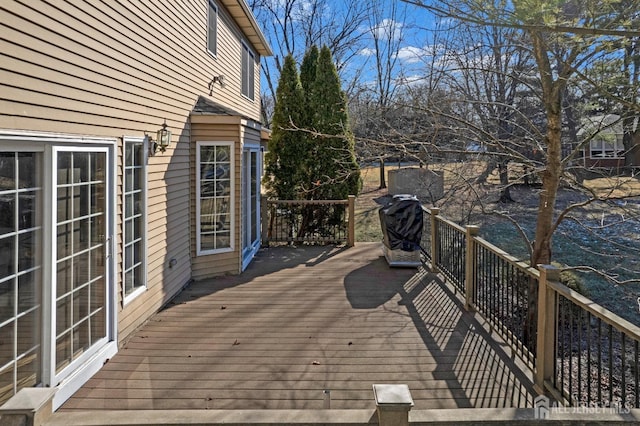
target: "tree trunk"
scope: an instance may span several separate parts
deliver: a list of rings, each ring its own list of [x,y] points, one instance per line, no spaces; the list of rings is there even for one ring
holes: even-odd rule
[[[554,74],[547,51],[547,47],[543,35],[535,31],[531,33],[535,58],[539,68],[542,90],[542,96],[547,122],[547,128],[545,137],[546,153],[546,162],[545,169],[542,174],[542,189],[540,193],[535,236],[531,265],[534,267],[539,264],[549,264],[551,260],[551,241],[554,228],[554,215],[556,199],[562,173],[561,133],[562,125],[562,95],[567,80],[559,76],[554,81]]]
[[[492,173],[495,168],[496,168],[497,164],[495,160],[489,160],[486,164],[485,170],[477,177],[475,183],[480,184],[485,184],[489,175]]]
[[[383,189],[387,188],[385,173],[385,169],[384,160],[381,156],[380,161],[379,171],[380,173],[380,184],[379,189]]]
[[[541,264],[549,264],[551,261],[551,238],[553,233],[555,205],[562,171],[561,156],[560,129],[560,114],[553,114],[548,116],[548,128],[546,137],[547,141],[547,161],[546,168],[542,175],[542,190],[540,194],[533,254],[532,259],[532,267]]]
[[[500,196],[498,202],[505,203],[514,202],[514,201],[510,194],[510,188],[508,174],[508,161],[501,161],[498,165],[499,171],[500,183],[502,188],[500,192]]]

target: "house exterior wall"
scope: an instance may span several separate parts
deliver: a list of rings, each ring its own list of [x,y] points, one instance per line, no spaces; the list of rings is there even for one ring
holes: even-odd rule
[[[137,1],[107,2],[99,0],[29,1],[10,1],[0,2],[0,130],[7,132],[41,132],[45,134],[116,139],[115,160],[115,253],[116,265],[117,340],[120,345],[134,331],[193,278],[198,276],[198,262],[192,262],[191,225],[192,217],[193,161],[191,143],[198,131],[210,138],[236,141],[240,150],[240,131],[237,124],[228,133],[224,126],[212,129],[212,133],[195,129],[189,118],[198,96],[208,97],[250,119],[260,120],[260,53],[269,52],[267,45],[253,46],[251,41],[259,40],[254,33],[244,34],[236,20],[246,7],[244,1],[218,0],[217,54],[214,58],[207,50],[208,0],[190,0],[150,3]],[[124,300],[122,287],[123,253],[123,138],[151,136],[156,140],[155,133],[165,120],[173,139],[168,150],[147,158],[147,290],[132,300]],[[242,41],[255,49],[255,101],[241,95],[241,63]],[[231,265],[240,263],[238,252],[216,260],[223,264]],[[224,75],[224,85],[210,84],[212,76]],[[240,179],[238,163],[235,179]]]

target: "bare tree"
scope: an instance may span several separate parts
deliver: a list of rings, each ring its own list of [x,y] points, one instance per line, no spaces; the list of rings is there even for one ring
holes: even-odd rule
[[[261,61],[262,71],[267,84],[263,90],[275,100],[276,85],[282,68],[282,58],[291,53],[297,62],[301,61],[305,51],[313,45],[329,47],[341,77],[344,70],[362,48],[363,33],[361,28],[369,13],[368,4],[364,2],[353,2],[346,0],[335,1],[325,0],[284,0],[280,1],[252,0],[249,5],[260,24],[275,53],[274,57]]]

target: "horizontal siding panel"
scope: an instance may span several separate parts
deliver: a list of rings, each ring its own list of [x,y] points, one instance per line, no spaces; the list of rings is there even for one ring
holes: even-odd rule
[[[141,105],[129,104],[123,101],[107,97],[82,95],[82,91],[67,88],[55,87],[60,85],[39,81],[32,90],[28,90],[6,86],[0,86],[4,102],[9,101],[17,105],[22,104],[33,105],[39,108],[46,108],[46,112],[58,106],[63,99],[65,109],[58,109],[59,113],[69,114],[82,117],[85,122],[98,122],[104,125],[103,119],[113,122],[112,128],[126,122],[129,123],[130,128],[141,128],[141,124],[146,123],[149,117],[146,113],[140,112]],[[162,116],[164,111],[148,108],[150,112]],[[154,133],[160,127],[161,123],[155,125]],[[65,96],[55,95],[56,91],[62,92]],[[51,86],[48,88],[42,87],[46,85]]]
[[[39,5],[39,11],[27,7],[17,8],[17,12],[35,25],[50,30],[50,41],[60,46],[66,46],[82,56],[100,58],[119,67],[130,68],[136,65],[139,72],[147,71],[148,75],[162,75],[170,85],[191,87],[196,92],[198,84],[189,75],[195,64],[190,68],[183,68],[182,60],[171,63],[174,57],[169,55],[161,60],[157,60],[161,49],[148,47],[154,43],[150,36],[156,31],[150,26],[147,31],[136,33],[132,32],[131,28],[136,28],[136,22],[125,19],[118,20],[118,15],[114,9],[110,9],[111,15],[104,15],[103,19],[108,20],[110,25],[100,23],[86,13],[66,3],[57,2],[55,8],[44,4]],[[89,6],[85,3],[82,8],[87,10]],[[124,7],[118,7],[117,11],[124,11]],[[172,66],[166,67],[162,66],[168,62]],[[182,68],[185,74],[176,72]],[[117,27],[118,31],[114,32],[112,27]],[[104,1],[95,5],[104,5]],[[114,19],[118,25],[113,24]],[[131,43],[135,48],[129,47]],[[66,8],[66,11],[59,8]]]
[[[19,40],[14,44],[4,41],[0,41],[0,47],[5,55],[41,68],[33,77],[56,82],[65,86],[70,77],[77,77],[95,85],[90,93],[100,93],[104,90],[101,86],[117,90],[119,99],[123,94],[135,93],[144,98],[149,102],[163,103],[168,107],[176,103],[181,106],[184,115],[192,105],[197,97],[195,93],[184,92],[180,93],[174,88],[148,73],[148,70],[132,68],[129,64],[116,63],[108,65],[94,58],[82,56],[71,46],[64,49],[38,39],[14,31],[10,29],[2,29],[8,37],[13,34]],[[30,68],[25,71],[35,72],[38,68]],[[19,82],[21,87],[30,87],[25,83]],[[57,40],[62,44],[66,40]]]
[[[240,116],[260,120],[259,101],[251,102],[240,95],[242,33],[224,7],[220,5],[218,57],[213,59],[206,51],[207,0],[154,1],[44,0],[35,1],[17,0],[0,4],[0,128],[82,135],[98,135],[112,137],[154,135],[165,119],[173,134],[172,143],[166,153],[158,152],[148,160],[147,228],[148,262],[147,291],[126,305],[122,306],[123,234],[122,212],[123,154],[122,140],[117,145],[116,236],[117,288],[119,307],[119,340],[123,341],[187,282],[193,275],[206,276],[238,272],[240,261],[240,132],[240,117],[197,117],[204,120],[236,121],[225,125],[200,126],[197,131],[190,124],[189,117],[198,98],[204,96],[238,112]],[[194,244],[195,199],[194,145],[196,140],[233,141],[236,150],[235,219],[235,252],[196,258]],[[212,76],[225,75],[225,87],[209,86]],[[256,94],[259,93],[259,62],[256,66]],[[168,266],[171,258],[178,260],[173,269]]]
[[[193,271],[193,279],[198,280],[222,275],[239,273],[239,253],[234,251],[230,253],[224,253],[213,255],[202,256],[194,262]]]

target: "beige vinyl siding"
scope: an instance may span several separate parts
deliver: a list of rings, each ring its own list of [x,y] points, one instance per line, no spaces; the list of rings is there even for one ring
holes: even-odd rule
[[[119,341],[123,340],[187,283],[192,277],[192,250],[190,224],[193,219],[191,140],[195,140],[190,130],[189,115],[199,96],[206,96],[255,120],[260,118],[259,100],[251,102],[240,95],[241,32],[223,5],[218,2],[218,56],[213,58],[207,53],[207,0],[183,0],[178,2],[100,1],[0,1],[0,129],[8,129],[112,137],[154,135],[165,119],[173,134],[171,148],[150,158],[148,163],[147,234],[148,271],[147,291],[125,304],[122,298],[122,140],[117,147],[116,246]],[[229,271],[239,269],[239,229],[235,229],[235,251],[219,258],[219,269]],[[238,126],[216,128],[209,140],[236,140],[236,150],[240,147]],[[225,88],[215,84],[210,92],[209,83],[214,75],[225,75]],[[259,94],[259,62],[256,54],[256,90]],[[240,175],[240,155],[236,152],[236,180]],[[237,203],[241,186],[238,179],[235,185]],[[203,271],[201,261],[198,269],[194,263],[194,275]],[[170,259],[176,259],[175,266],[169,267]]]
[[[241,136],[244,143],[260,144],[261,140],[261,135],[260,130],[246,125],[241,126]]]
[[[216,102],[228,105],[234,110],[247,117],[259,122],[260,120],[259,80],[260,70],[259,61],[260,59],[258,54],[254,52],[255,56],[255,65],[254,76],[258,76],[255,86],[256,94],[254,102],[246,98],[241,93],[242,88],[241,83],[242,69],[241,65],[242,57],[242,40],[245,40],[237,26],[232,21],[225,8],[219,5],[219,20],[220,26],[232,30],[220,33],[218,38],[219,48],[218,56],[221,55],[220,49],[228,55],[228,61],[224,61],[224,68],[220,71],[225,77],[225,87],[221,89],[219,85],[214,86],[213,98]]]

